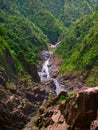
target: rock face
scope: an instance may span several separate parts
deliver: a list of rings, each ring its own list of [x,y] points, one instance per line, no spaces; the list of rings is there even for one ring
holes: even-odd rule
[[[49,80],[45,82],[44,83],[44,84],[48,90],[50,94],[51,93],[52,95],[56,95],[55,88],[56,90],[56,87],[53,80]]]
[[[16,113],[12,112],[11,111],[9,107],[8,108],[8,104],[7,106],[4,102],[0,102],[0,129],[3,130],[18,130],[22,129],[23,125],[26,125],[24,124],[28,122],[28,119],[22,112],[18,111]]]
[[[60,77],[59,78],[60,83],[61,83],[68,92],[77,91],[81,89],[84,89],[85,85],[83,83],[83,79],[82,81],[80,75],[75,75],[71,73],[72,74],[67,74]]]
[[[84,90],[81,91],[76,93],[76,92],[71,93],[69,94],[65,94],[61,92],[58,96],[58,97],[55,98],[56,100],[55,104],[52,107],[48,105],[48,106],[41,111],[42,112],[40,117],[38,118],[37,123],[37,124],[40,129],[44,126],[45,128],[45,130],[53,130],[50,128],[55,128],[55,130],[58,130],[60,121],[61,123],[62,121],[61,126],[63,126],[63,128],[60,128],[60,130],[91,130],[97,130],[98,128],[98,119],[97,121],[98,113],[98,87],[94,87],[96,88],[91,88]],[[61,102],[59,101],[60,97],[61,96],[65,96],[65,99],[62,101]],[[60,118],[58,120],[58,115],[63,118]],[[56,122],[56,126],[58,126],[58,127],[54,127],[55,126],[55,122]],[[58,100],[59,102],[56,101]],[[57,110],[57,114],[56,112]]]
[[[0,130],[22,130],[25,126],[31,119],[36,113],[38,109],[44,100],[48,98],[48,93],[45,89],[45,87],[35,83],[30,87],[27,86],[27,88],[22,86],[22,82],[21,85],[19,83],[17,87],[14,83],[10,84],[11,85],[10,88],[7,88],[7,86],[3,86],[1,82],[0,89]],[[11,87],[12,86],[14,87]]]
[[[22,129],[25,124],[26,123],[30,120],[29,119],[26,114],[23,113],[22,109],[20,109],[20,106],[23,108],[24,107],[20,105],[22,104],[23,102],[21,98],[20,100],[18,96],[10,96],[10,93],[5,91],[5,89],[3,89],[3,86],[0,86],[0,130],[11,130],[15,129],[13,130],[18,130]],[[25,102],[25,106],[27,105]]]
[[[48,110],[45,109],[44,113],[42,114],[41,115],[38,119],[36,123],[36,125],[37,125],[39,129],[44,130],[67,130],[68,126],[64,120],[64,118],[60,111],[58,110],[56,109],[58,108],[53,109],[51,108]]]
[[[70,125],[70,129],[73,130],[76,128],[80,128],[84,130],[85,129],[90,129],[90,125],[92,121],[96,119],[97,117],[98,101],[97,103],[98,99],[98,87],[94,88],[90,88],[86,90],[82,91],[78,93],[76,98],[75,99],[71,98],[73,99],[70,99],[60,106],[61,113],[63,114],[65,119],[67,123],[68,124]]]
[[[65,92],[61,92],[60,94],[51,101],[47,101],[42,104],[44,105],[40,107],[39,112],[40,116],[38,118],[36,122],[36,124],[38,127],[38,129],[43,130],[67,130],[69,127],[67,123],[65,122],[64,117],[61,113],[61,112],[58,108],[58,104],[57,106],[55,105],[60,98],[61,96],[65,96],[68,94]]]
[[[58,73],[59,73],[61,64],[62,63],[62,59],[60,58],[57,57],[59,56],[53,55],[50,57],[50,66],[49,64],[50,73],[51,77],[56,78]]]

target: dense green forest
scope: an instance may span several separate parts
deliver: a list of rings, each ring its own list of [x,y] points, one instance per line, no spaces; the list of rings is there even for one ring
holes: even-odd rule
[[[17,14],[18,15],[22,16],[20,15],[22,15],[32,22],[36,24],[35,25],[39,27],[48,37],[51,43],[55,44],[58,40],[58,38],[59,40],[61,36],[62,38],[62,34],[64,30],[64,25],[61,23],[60,22],[50,11],[48,11],[44,4],[38,0],[34,1],[36,0],[27,0],[29,1],[23,0],[21,1],[17,0],[13,2],[12,0],[9,0],[6,4],[7,7],[9,3],[9,6],[10,4],[12,10],[14,10]]]
[[[63,25],[69,26],[77,19],[84,16],[85,15],[92,13],[95,9],[96,11],[98,7],[98,4],[96,0],[81,0],[83,1],[79,0],[39,0],[41,1],[45,4],[48,9],[61,21],[65,24]]]
[[[87,83],[90,85],[94,84],[98,84],[98,79],[97,75],[98,71],[98,12],[94,12],[90,15],[85,17],[78,20],[71,26],[70,27],[66,33],[66,35],[64,39],[59,46],[56,51],[57,53],[63,57],[64,61],[61,69],[61,73],[69,73],[73,71],[73,73],[79,73],[83,72],[88,74],[88,76]]]
[[[56,52],[60,55],[65,59],[66,59],[62,66],[62,74],[63,72],[64,74],[65,70],[77,69],[84,70],[89,65],[91,70],[93,65],[94,64],[98,64],[94,62],[96,62],[96,57],[97,53],[96,51],[95,55],[91,56],[93,50],[94,49],[90,50],[89,49],[85,50],[86,46],[90,46],[90,49],[93,48],[97,42],[96,41],[92,43],[91,41],[96,36],[97,31],[94,31],[97,27],[97,13],[91,13],[95,10],[96,11],[98,6],[97,5],[97,1],[95,0],[89,0],[81,1],[71,0],[70,2],[67,0],[60,0],[62,1],[56,0],[53,1],[49,0],[27,0],[29,1],[24,0],[18,1],[20,0],[8,0],[10,1],[4,0],[0,0],[0,47],[0,56],[2,60],[0,60],[0,70],[6,70],[7,73],[11,72],[13,75],[13,72],[24,72],[25,67],[23,62],[20,57],[24,57],[24,61],[31,65],[36,64],[39,59],[39,51],[47,49],[47,44],[50,42],[54,44],[59,41],[65,36],[60,45],[57,49]],[[9,63],[11,58],[7,58],[9,61],[6,61],[6,57],[7,55],[4,53],[8,53],[9,55],[12,59],[12,66],[14,67],[10,67]],[[89,38],[93,31],[95,32],[94,33],[92,37],[93,38]],[[86,44],[90,44],[91,42],[92,46]],[[92,14],[90,16],[86,14],[90,14]],[[96,48],[97,50],[97,44],[96,46],[95,50]],[[88,16],[84,16],[85,14]]]
[[[23,15],[17,14],[17,11],[20,12],[17,10],[16,10],[9,6],[9,3],[6,3],[6,1],[0,1],[0,70],[5,71],[9,77],[13,77],[13,75],[17,77],[18,74],[23,73],[25,73],[24,69],[23,64],[18,58],[20,54],[24,55],[25,60],[29,65],[29,63],[33,65],[34,64],[38,61],[39,57],[39,51],[44,50],[42,49],[47,49],[47,44],[49,41],[46,35],[33,23],[25,17]],[[16,75],[14,75],[15,73]]]

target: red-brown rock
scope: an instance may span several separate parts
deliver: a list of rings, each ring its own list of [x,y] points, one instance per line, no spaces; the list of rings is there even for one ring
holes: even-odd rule
[[[60,106],[60,109],[62,113],[63,114],[66,121],[69,126],[70,124],[71,130],[74,130],[76,128],[80,128],[84,130],[85,129],[90,129],[90,125],[92,121],[96,119],[97,115],[98,105],[98,87],[94,87],[96,88],[90,88],[86,90],[82,91],[78,93],[76,98],[72,98],[68,99],[65,103]]]

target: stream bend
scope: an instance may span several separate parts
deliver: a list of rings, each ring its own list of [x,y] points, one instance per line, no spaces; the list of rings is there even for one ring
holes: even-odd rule
[[[62,87],[58,81],[58,79],[56,78],[51,78],[51,76],[49,72],[49,67],[51,67],[50,62],[50,58],[51,52],[47,51],[46,51],[44,55],[45,56],[45,60],[42,66],[42,68],[40,72],[38,72],[41,80],[42,83],[43,81],[43,83],[51,79],[51,81],[52,79],[56,87],[55,91],[57,95],[62,91],[65,91],[64,87],[63,89]]]

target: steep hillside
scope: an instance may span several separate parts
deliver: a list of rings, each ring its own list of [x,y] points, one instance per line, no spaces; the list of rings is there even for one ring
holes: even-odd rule
[[[0,15],[0,42],[2,47],[0,48],[1,52],[0,54],[3,59],[4,60],[0,60],[1,62],[1,64],[0,64],[7,72],[7,70],[11,71],[8,69],[7,68],[11,67],[11,66],[7,63],[11,61],[6,61],[8,58],[4,56],[4,53],[2,48],[5,48],[6,45],[9,50],[10,55],[12,55],[17,61],[17,55],[18,57],[20,50],[23,54],[25,58],[28,63],[33,64],[37,61],[39,56],[38,53],[40,51],[44,49],[47,49],[47,45],[46,44],[48,41],[47,37],[45,36],[41,30],[32,23],[26,19],[27,18],[17,16],[14,14],[7,13],[6,11],[1,9],[0,12],[1,12]],[[17,64],[17,69],[20,69],[20,72],[22,68],[21,64]],[[8,67],[7,64],[9,65]],[[4,63],[5,60],[5,64]],[[7,55],[8,57],[8,54]],[[6,69],[5,67],[6,66]]]
[[[65,39],[62,42],[57,49],[57,53],[63,57],[64,59],[64,61],[61,69],[61,73],[68,73],[73,71],[73,73],[82,73],[83,77],[80,78],[84,78],[86,80],[85,82],[90,85],[97,85],[98,83],[98,66],[97,68],[98,62],[98,42],[98,14],[96,11],[89,16],[85,16],[87,17],[82,18],[74,23],[74,25],[70,27],[71,28],[67,31]]]
[[[3,1],[0,0],[0,130],[22,130],[24,127],[30,120],[35,114],[39,107],[42,103],[44,99],[47,99],[48,95],[48,93],[45,86],[38,84],[40,83],[40,79],[37,70],[37,65],[39,58],[39,52],[42,50],[47,50],[47,44],[49,40],[45,34],[32,22],[28,19],[23,16],[17,9],[13,9],[13,7],[8,3],[6,3],[10,1],[1,0]]]
[[[84,1],[76,0],[9,0],[0,0],[0,130],[31,130],[40,129],[44,130],[45,128],[54,129],[65,130],[86,129],[90,129],[91,124],[93,124],[92,121],[97,120],[98,110],[98,106],[97,102],[98,96],[98,87],[86,90],[88,85],[94,86],[98,85],[98,12],[93,12],[93,10],[97,9],[96,0],[82,0]],[[60,40],[62,43],[58,44],[49,46],[48,43],[51,42],[52,44],[59,43]],[[53,53],[56,48],[56,54]],[[90,14],[91,15],[84,16],[86,14]],[[65,35],[65,38],[61,41],[61,40]],[[39,112],[36,116],[36,114],[39,109]],[[61,77],[57,76],[59,73]],[[52,52],[48,51],[49,48]],[[44,78],[43,82],[41,78]],[[65,24],[68,28],[63,25]],[[79,20],[74,21],[79,18]],[[54,98],[55,94],[57,96]],[[79,17],[85,16],[82,18]],[[80,90],[84,90],[80,92]],[[72,93],[72,91],[76,91]]]
[[[71,1],[67,0],[39,0],[41,1],[45,4],[48,9],[61,21],[63,21],[63,23],[67,26],[68,26],[74,22],[72,21],[74,21],[79,18],[87,14],[89,14],[95,10],[96,10],[98,5],[98,1],[94,0],[70,0]]]
[[[27,0],[29,1],[23,0],[19,1],[19,0],[14,1],[10,0],[4,4],[8,7],[8,5],[10,6],[12,10],[14,10],[15,13],[17,13],[17,15],[22,15],[24,16],[31,21],[35,23],[35,25],[36,25],[47,35],[50,40],[51,43],[55,44],[62,36],[63,30],[64,32],[64,28],[63,24],[61,24],[59,20],[54,16],[53,15],[53,14],[48,11],[50,10],[47,10],[44,4],[38,0],[34,1],[36,0]]]
[[[55,17],[56,16],[58,18],[59,18],[60,21],[63,21],[64,17],[64,8],[65,0],[39,0],[44,3],[44,4],[47,8],[50,12],[51,10],[52,15],[53,13]]]

